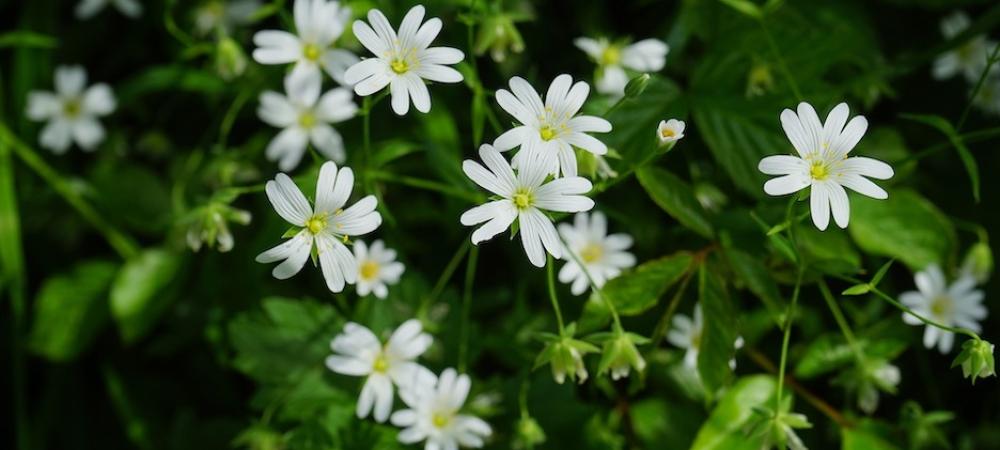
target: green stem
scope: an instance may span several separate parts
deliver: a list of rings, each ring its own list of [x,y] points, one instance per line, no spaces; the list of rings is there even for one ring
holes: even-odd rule
[[[775,414],[780,413],[782,406],[782,398],[788,349],[790,338],[790,334],[794,320],[795,309],[801,289],[802,278],[804,273],[804,268],[800,268],[798,274],[791,301],[789,305],[784,324],[784,330],[778,376],[779,374],[778,384],[776,394],[776,403]]]
[[[622,106],[630,98],[626,96],[622,96],[624,97],[619,98],[616,102],[603,113],[602,117],[606,118],[612,113]]]
[[[32,149],[16,138],[5,125],[0,124],[0,139],[6,142],[18,157],[58,193],[105,238],[112,247],[122,258],[127,259],[139,252],[139,248],[133,239],[117,229],[105,220],[104,216],[99,213],[68,183]]]
[[[556,291],[553,265],[554,266],[551,255],[547,255],[547,276],[548,292],[556,318],[560,337],[565,337],[564,324]]]
[[[460,326],[461,328],[460,335],[459,350],[458,371],[462,373],[466,372],[468,355],[469,327],[471,304],[472,291],[476,272],[478,256],[478,247],[472,246],[470,250],[466,268],[462,300],[462,313]]]
[[[619,315],[615,306],[606,296],[602,289],[597,286],[587,268],[579,258],[573,251],[569,250],[570,246],[566,242],[561,233],[557,233],[564,249],[578,265],[586,277],[593,291],[597,293],[598,295],[608,308],[613,320],[614,327],[614,331],[619,334],[624,333],[624,328],[622,327]]]
[[[787,65],[778,46],[766,24],[765,18],[761,18],[759,22],[767,40],[771,50],[778,63],[780,69],[785,77],[797,100],[802,101],[804,98],[794,77]]]
[[[468,251],[472,241],[467,237],[456,251],[437,280],[431,292],[428,296],[424,297],[418,309],[417,318],[425,319],[431,303],[439,297],[447,282],[451,277],[467,251]]]
[[[960,119],[956,127],[956,131],[960,131],[963,126],[964,125],[974,103],[976,98],[990,73],[993,66],[998,60],[1000,56],[1000,42],[994,48],[992,53],[988,57],[986,66],[983,70],[976,84],[960,117]]]
[[[952,148],[952,143],[948,141],[927,148],[892,163],[893,166],[901,166],[908,163],[918,161],[932,155],[948,149]],[[971,144],[988,140],[995,137],[1000,136],[1000,127],[993,127],[960,135],[959,138],[967,144]]]
[[[478,204],[483,202],[485,199],[482,195],[466,191],[440,182],[379,171],[372,171],[371,176],[380,181],[398,184],[416,188],[441,193],[459,199]]]
[[[888,302],[902,311],[915,317],[927,325],[933,326],[948,332],[966,335],[973,339],[980,340],[978,334],[971,330],[958,327],[953,327],[942,324],[926,317],[914,311],[878,289],[872,286],[871,292],[877,296]]]
[[[864,354],[843,314],[836,300],[826,284],[825,280],[821,278],[819,282],[819,286],[821,293],[836,321],[841,331],[852,350],[858,362],[862,362],[864,358]]]

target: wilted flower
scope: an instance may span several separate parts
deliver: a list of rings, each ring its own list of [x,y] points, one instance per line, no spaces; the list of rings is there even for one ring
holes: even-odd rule
[[[347,50],[332,48],[332,45],[343,32],[351,15],[350,8],[342,7],[337,1],[315,0],[294,0],[294,19],[297,35],[281,30],[266,30],[257,32],[252,39],[257,46],[253,53],[253,57],[258,63],[266,65],[296,63],[289,76],[295,79],[318,74],[321,66],[337,83],[344,84],[344,70],[358,61],[357,57]]]
[[[85,69],[80,66],[58,66],[55,72],[55,92],[41,91],[28,92],[26,116],[33,121],[47,121],[39,136],[40,144],[58,154],[64,153],[74,141],[84,151],[94,150],[105,137],[105,130],[97,118],[112,113],[117,105],[111,88],[102,82],[86,88],[87,76]]]
[[[404,265],[396,260],[396,251],[386,248],[382,240],[375,240],[370,247],[361,241],[357,241],[354,246],[354,255],[358,266],[357,289],[359,295],[364,296],[373,293],[377,298],[384,299],[388,294],[387,286],[397,283],[404,270]]]
[[[684,137],[685,122],[677,119],[671,119],[667,120],[661,120],[657,129],[657,136],[661,145],[667,145],[675,143]]]
[[[582,37],[574,40],[575,45],[586,53],[598,66],[596,76],[596,88],[599,93],[614,96],[621,96],[625,94],[625,88],[629,78],[626,68],[637,72],[658,72],[664,67],[666,55],[669,51],[669,45],[657,39],[645,39],[630,45],[626,45],[621,42],[612,42],[605,38],[595,39]]]
[[[423,22],[425,10],[421,4],[410,9],[402,21],[397,34],[381,11],[373,9],[367,13],[370,25],[360,20],[354,22],[353,29],[355,36],[375,57],[366,59],[352,65],[345,73],[345,82],[353,86],[358,96],[368,96],[389,86],[393,111],[401,116],[408,112],[411,99],[414,107],[420,112],[426,113],[430,110],[431,102],[425,80],[443,83],[457,83],[463,80],[462,74],[450,66],[464,60],[464,53],[456,48],[446,47],[429,47],[442,28],[442,21],[436,17]]]
[[[981,330],[979,322],[987,317],[987,309],[982,303],[984,296],[982,291],[975,289],[976,281],[972,277],[962,276],[949,286],[939,265],[933,264],[915,275],[915,281],[918,291],[909,291],[901,294],[900,301],[915,312],[921,315],[944,325],[963,327],[976,332]],[[947,353],[951,351],[954,339],[954,333],[940,329],[931,325],[926,325],[923,341],[926,348],[932,348],[936,344],[940,353]],[[913,315],[903,312],[903,322],[912,325],[922,325],[922,321]]]
[[[608,234],[606,217],[600,211],[589,215],[584,212],[576,213],[573,225],[560,224],[558,229],[564,240],[567,248],[575,256],[568,258],[558,275],[559,280],[564,283],[571,283],[571,292],[575,295],[579,295],[587,291],[590,286],[587,274],[592,278],[595,285],[600,288],[609,280],[618,276],[622,271],[635,265],[637,259],[626,250],[632,246],[633,240],[630,235],[622,233]],[[581,268],[581,264],[587,269],[586,274]]]
[[[989,55],[996,43],[987,39],[985,35],[980,34],[973,37],[959,47],[943,54],[934,61],[933,68],[933,76],[937,79],[947,79],[961,73],[969,82],[975,82],[980,76],[986,66]],[[951,39],[965,31],[970,26],[970,20],[965,13],[958,11],[942,19],[941,26],[941,31],[946,39]]]
[[[193,251],[199,251],[203,244],[209,247],[214,247],[221,252],[227,252],[233,248],[234,240],[228,226],[228,222],[246,225],[250,223],[251,215],[248,211],[241,210],[233,207],[223,202],[213,201],[192,211],[186,221],[188,228],[186,234],[186,242]]]
[[[81,0],[77,5],[75,12],[76,17],[81,20],[85,20],[91,18],[110,5],[126,16],[133,19],[139,17],[143,11],[142,4],[137,0]]]
[[[595,337],[595,339],[605,339],[598,371],[599,375],[610,372],[612,379],[616,380],[627,377],[632,369],[642,373],[647,365],[636,346],[648,343],[649,339],[631,332],[615,332],[609,337]]]
[[[374,419],[379,422],[384,422],[389,418],[393,401],[393,385],[403,389],[427,379],[433,379],[434,375],[427,369],[414,361],[429,348],[433,340],[429,334],[423,333],[421,323],[414,318],[401,324],[384,344],[367,327],[351,322],[346,324],[343,332],[332,340],[331,345],[334,354],[326,358],[326,366],[334,372],[346,375],[366,377],[356,408],[356,413],[359,418],[366,417],[374,409]]]
[[[971,378],[973,385],[977,378],[984,378],[996,375],[993,355],[994,345],[986,341],[979,339],[970,339],[965,342],[962,347],[962,351],[952,363],[952,367],[961,366],[964,377]]]
[[[393,425],[404,428],[398,435],[398,441],[407,444],[425,441],[424,450],[456,449],[460,446],[478,448],[484,445],[483,439],[491,435],[492,431],[487,423],[475,416],[460,413],[468,395],[471,385],[469,377],[463,374],[459,375],[454,369],[448,368],[443,371],[439,377],[422,377],[410,386],[401,389],[400,397],[409,408],[392,413],[391,420]]]
[[[542,166],[534,163],[526,164],[515,174],[509,163],[491,146],[485,144],[480,147],[480,156],[485,166],[470,160],[463,161],[463,171],[472,181],[501,198],[468,210],[459,218],[462,224],[468,226],[482,225],[473,232],[471,238],[473,245],[487,240],[507,229],[517,219],[523,247],[531,263],[538,267],[544,267],[546,251],[557,259],[562,257],[562,246],[555,227],[544,211],[567,212],[579,212],[593,209],[594,201],[582,195],[592,190],[592,183],[582,177],[565,177],[545,183],[546,173]]]
[[[848,122],[849,109],[846,103],[839,104],[830,112],[825,123],[821,123],[813,107],[807,103],[799,103],[797,114],[788,108],[782,111],[780,118],[785,132],[799,156],[779,155],[764,157],[758,165],[759,170],[768,175],[781,175],[766,182],[763,189],[767,194],[775,196],[786,195],[810,187],[810,206],[813,222],[820,231],[825,230],[829,224],[831,209],[836,224],[843,229],[848,226],[850,210],[846,187],[866,196],[883,200],[889,196],[884,190],[866,178],[887,179],[893,177],[893,170],[888,164],[871,158],[847,156],[864,135],[869,123],[863,116],[856,116]]]

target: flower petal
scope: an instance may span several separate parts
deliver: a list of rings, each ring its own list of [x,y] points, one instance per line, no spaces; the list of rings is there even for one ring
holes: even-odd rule
[[[265,190],[268,198],[278,214],[288,222],[294,225],[301,226],[305,226],[305,222],[309,219],[312,213],[309,203],[305,197],[289,176],[283,173],[278,173],[274,180],[266,182]]]

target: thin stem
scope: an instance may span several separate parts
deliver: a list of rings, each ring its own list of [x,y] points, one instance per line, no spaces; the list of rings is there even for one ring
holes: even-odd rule
[[[469,332],[469,327],[471,304],[472,291],[476,272],[478,256],[478,247],[473,246],[470,250],[466,268],[462,300],[462,311],[460,327],[461,327],[460,333],[458,371],[463,374],[467,368]]]
[[[424,297],[418,310],[417,316],[422,319],[426,318],[427,313],[431,303],[438,298],[443,290],[445,285],[454,273],[465,254],[469,250],[471,239],[464,239],[462,244],[456,251],[437,280],[431,292],[428,296]]]
[[[447,184],[440,182],[379,171],[371,171],[371,176],[380,181],[388,182],[440,193],[459,199],[468,201],[474,203],[482,203],[485,199],[482,195],[459,189]]]
[[[667,308],[655,327],[651,339],[650,349],[656,349],[666,334],[670,324],[670,321],[674,314],[678,306],[695,271],[692,266],[685,275],[679,287],[674,294],[669,303]]]
[[[927,148],[912,154],[900,160],[893,162],[892,165],[899,166],[912,162],[918,161],[932,155],[948,149],[953,148],[950,140]],[[992,127],[960,135],[959,138],[967,144],[971,144],[988,140],[995,137],[1000,136],[1000,127]]]
[[[103,236],[112,247],[123,259],[127,259],[139,252],[139,247],[131,237],[125,234],[106,221],[103,215],[99,213],[68,183],[31,148],[16,138],[5,125],[0,124],[0,139],[4,140],[21,160],[52,187],[68,203]]]
[[[989,75],[994,64],[998,61],[998,57],[1000,57],[1000,42],[994,48],[992,53],[988,56],[986,66],[983,70],[976,84],[960,117],[960,119],[956,127],[959,132],[965,123],[977,96]]]
[[[602,117],[608,117],[612,113],[622,106],[630,98],[626,96],[622,96],[624,97],[619,98],[616,102],[603,113]]]
[[[817,395],[813,393],[796,381],[793,377],[789,376],[786,381],[789,387],[818,410],[843,428],[848,428],[855,425],[834,407]],[[773,362],[757,349],[750,347],[744,350],[751,360],[766,371],[773,373],[778,372]]]
[[[606,296],[602,289],[597,286],[587,268],[579,258],[576,253],[570,250],[570,247],[565,240],[561,233],[557,233],[562,244],[567,253],[569,253],[586,277],[593,291],[596,292],[608,308],[612,317],[614,325],[614,330],[616,333],[620,333],[624,332],[617,310],[613,303]]]
[[[873,286],[870,292],[888,302],[904,312],[913,316],[920,320],[927,325],[933,326],[946,331],[966,335],[974,339],[978,340],[981,338],[974,331],[964,328],[947,326],[926,317],[914,311],[878,289]]]
[[[798,274],[791,301],[789,305],[784,324],[784,332],[778,374],[779,375],[776,396],[776,404],[775,413],[781,412],[782,398],[788,349],[790,338],[790,334],[794,320],[795,308],[799,297],[804,269],[800,267]]]
[[[780,68],[783,73],[797,100],[802,101],[804,98],[794,77],[787,65],[778,46],[766,24],[765,20],[762,18],[759,22],[774,56],[777,60]]]
[[[819,286],[822,296],[826,302],[848,344],[851,348],[858,362],[864,361],[864,354],[842,312],[836,300],[826,284],[825,280],[821,278],[819,282]]]
[[[564,328],[564,324],[556,291],[553,265],[554,266],[551,255],[547,255],[547,263],[546,261],[547,274],[548,292],[557,321],[557,322],[560,337],[565,337]]]

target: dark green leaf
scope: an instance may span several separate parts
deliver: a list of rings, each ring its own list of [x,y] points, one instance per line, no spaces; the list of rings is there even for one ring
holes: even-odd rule
[[[764,304],[776,324],[780,325],[785,308],[784,302],[777,285],[772,276],[759,258],[754,257],[740,250],[731,248],[726,250],[725,254],[728,259],[733,270],[740,279]]]
[[[708,393],[713,394],[732,379],[732,370],[729,365],[735,351],[734,344],[738,336],[736,313],[722,280],[703,265],[699,273],[699,297],[704,322],[698,356],[698,371]]]
[[[54,37],[48,35],[26,30],[18,30],[0,34],[0,48],[16,47],[33,48],[54,48],[58,46],[58,40]]]
[[[911,120],[916,121],[935,128],[944,134],[958,154],[964,166],[969,177],[974,198],[977,204],[980,200],[980,180],[979,169],[976,161],[969,149],[966,146],[961,136],[949,121],[939,116],[931,115],[925,115],[905,114],[901,117]]]
[[[637,176],[642,186],[654,201],[660,207],[686,227],[710,240],[715,234],[707,213],[695,197],[692,188],[687,183],[671,173],[665,170],[653,167],[645,167],[637,170]]]
[[[90,345],[94,338],[107,322],[109,316],[108,305],[108,295],[109,287],[117,269],[117,264],[104,261],[87,261],[77,265],[68,272],[51,277],[42,284],[34,304],[34,319],[28,343],[34,352],[52,361],[67,361],[73,359]]]
[[[661,296],[682,277],[690,267],[692,262],[692,254],[685,252],[681,252],[676,254],[649,261],[640,265],[633,270],[609,281],[603,287],[602,292],[615,306],[620,315],[627,316],[638,315],[655,306]],[[611,314],[595,292],[584,306],[584,310],[579,321],[579,327],[584,332],[594,330],[606,324]]]
[[[954,227],[944,214],[929,201],[916,192],[907,190],[900,190],[892,193],[887,200],[879,200],[857,197],[852,202],[852,220],[848,230],[855,241],[863,250],[871,253],[899,259],[913,270],[921,270],[931,263],[942,263],[954,249],[956,239]]]
[[[116,322],[123,340],[133,342],[145,335],[157,322],[174,297],[168,288],[178,275],[183,260],[182,256],[162,249],[147,249],[125,263],[115,278],[110,291],[110,307],[112,315]]]

